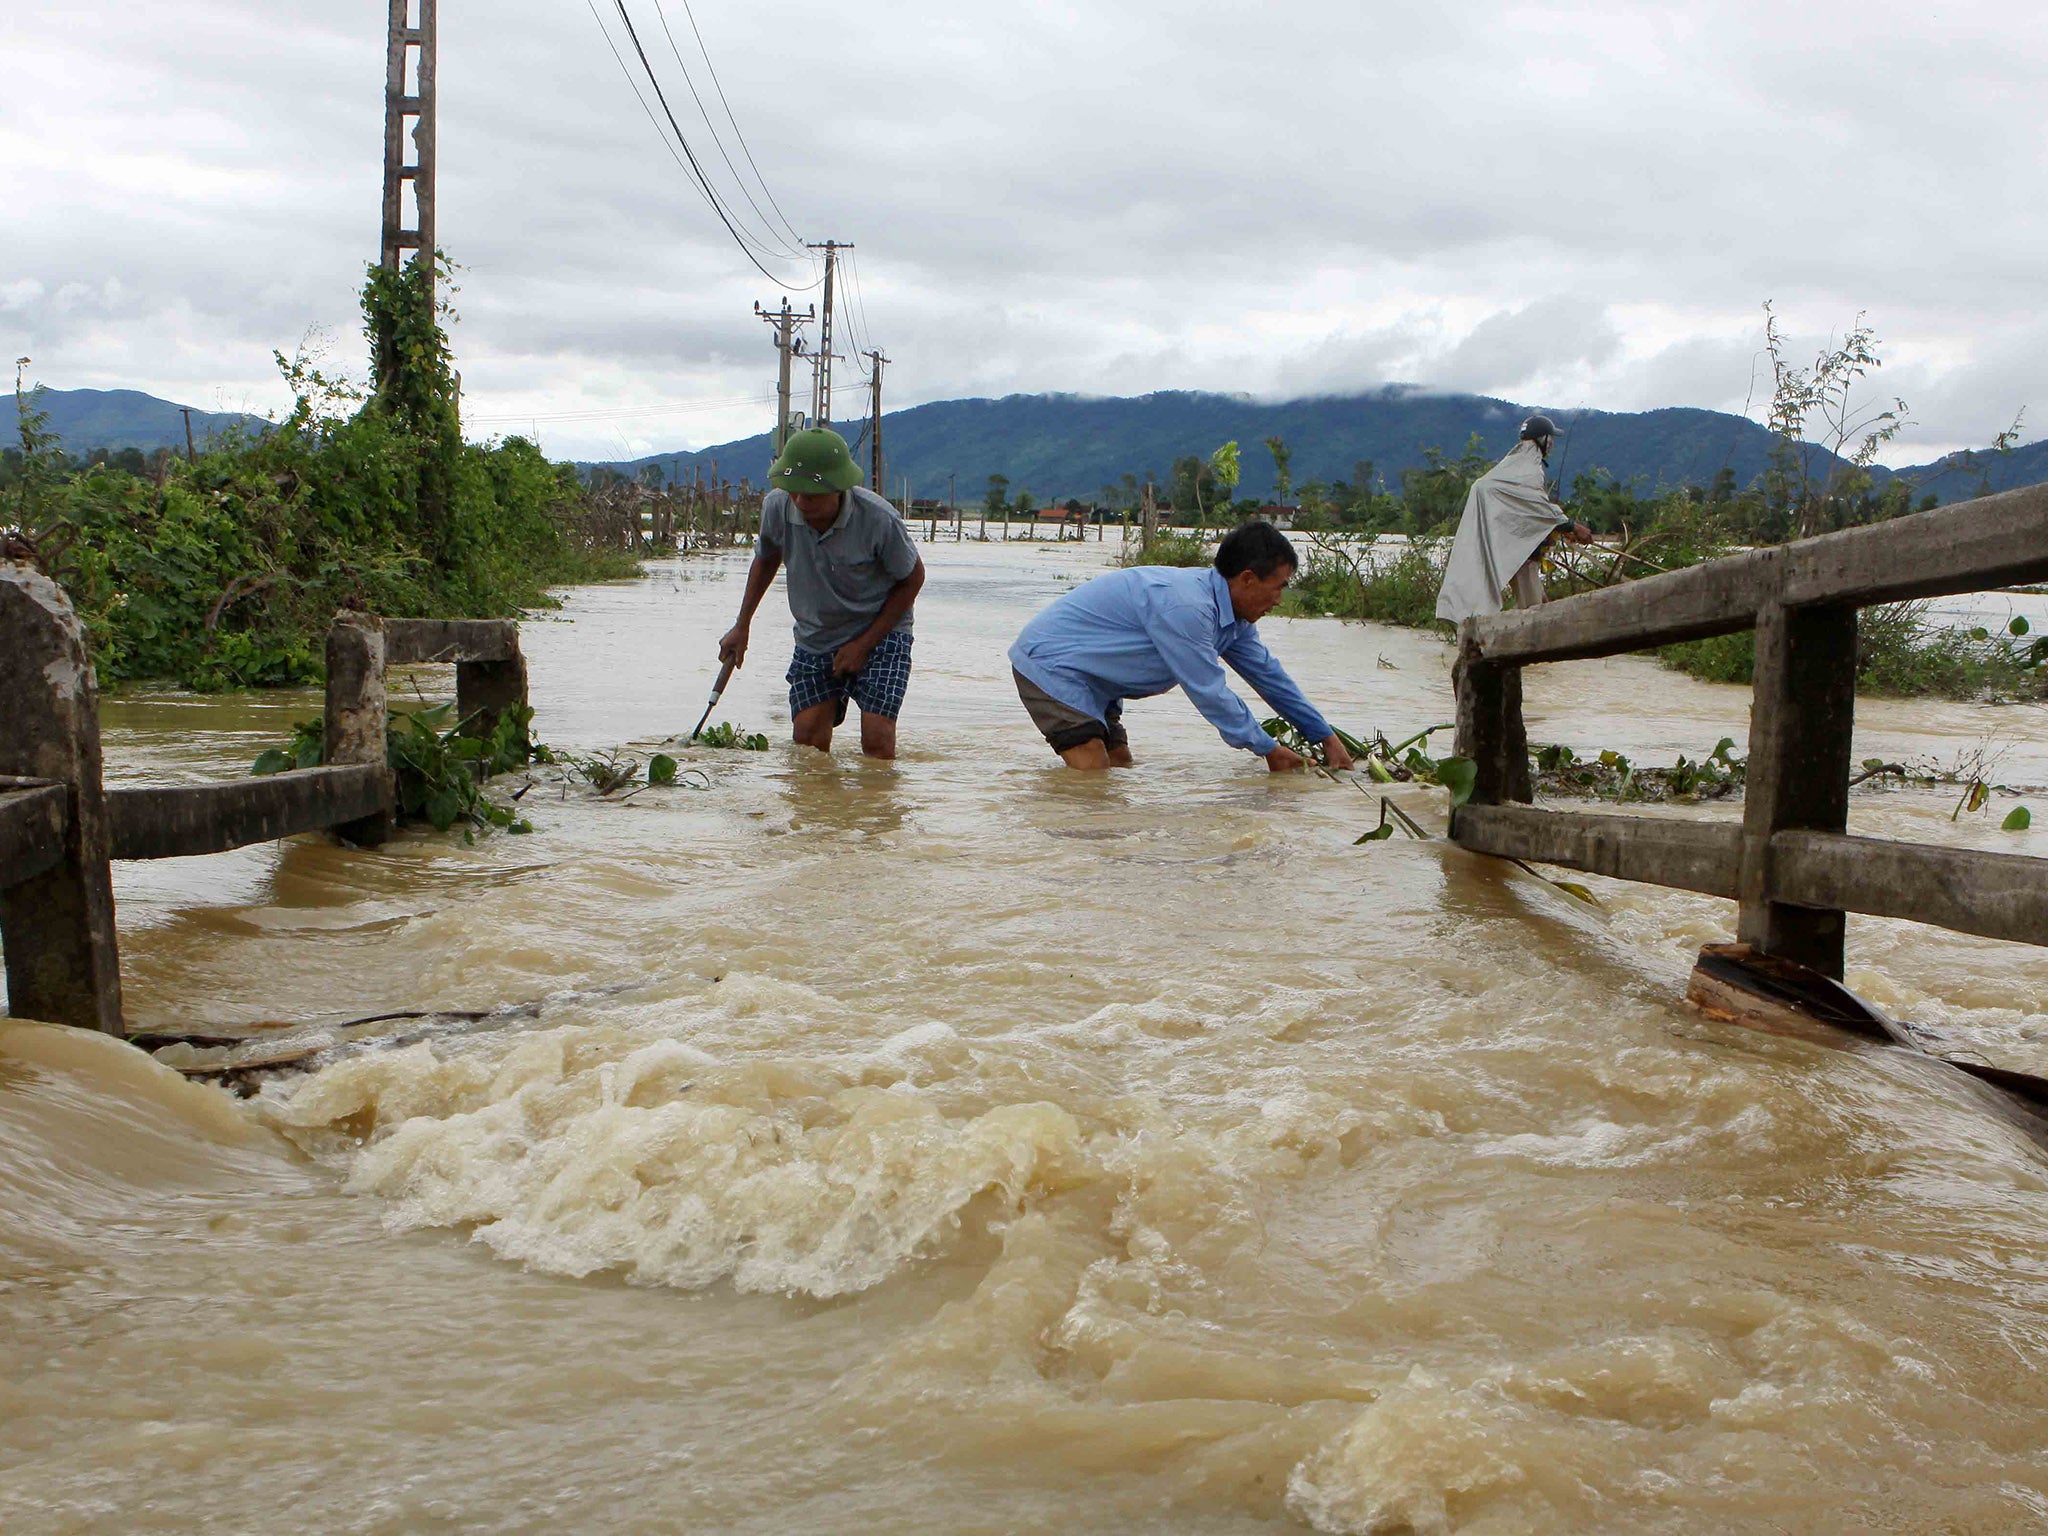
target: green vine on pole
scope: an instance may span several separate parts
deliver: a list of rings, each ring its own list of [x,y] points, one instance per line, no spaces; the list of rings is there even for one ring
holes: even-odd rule
[[[437,296],[453,274],[444,254],[436,251],[431,260],[422,254],[397,269],[372,266],[362,293],[362,308],[371,349],[371,398],[367,407],[411,438],[416,446],[412,490],[417,535],[425,548],[444,553],[452,546],[451,512],[461,450],[458,392],[448,338],[441,318],[453,318],[453,309]]]

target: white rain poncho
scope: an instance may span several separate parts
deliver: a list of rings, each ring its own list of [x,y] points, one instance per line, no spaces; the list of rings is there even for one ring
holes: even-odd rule
[[[1534,441],[1523,441],[1470,488],[1453,544],[1436,607],[1437,617],[1455,623],[1472,616],[1501,612],[1501,592],[1547,536],[1568,521],[1547,495],[1542,452]]]

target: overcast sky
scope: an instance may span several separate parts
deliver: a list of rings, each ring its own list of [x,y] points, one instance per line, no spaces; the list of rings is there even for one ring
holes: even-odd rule
[[[1127,394],[1182,387],[1290,397],[1403,381],[1573,407],[1744,406],[1772,299],[1803,357],[1866,311],[1886,361],[1871,392],[1905,397],[1914,423],[1886,458],[1901,463],[1988,440],[2027,406],[2026,441],[2048,434],[2047,38],[2020,6],[1982,4],[1414,4],[1129,0],[1022,5],[696,1],[695,18],[769,194],[804,239],[856,242],[853,339],[888,353],[886,405],[1027,390]],[[385,8],[374,0],[182,0],[174,6],[10,0],[0,17],[0,346],[52,387],[133,387],[209,409],[278,410],[288,402],[269,355],[324,336],[331,360],[361,372],[355,295],[378,233]],[[445,0],[441,11],[439,240],[463,270],[454,338],[473,433],[536,431],[551,454],[592,458],[707,445],[768,428],[774,368],[768,330],[751,312],[811,278],[807,265],[770,259],[787,290],[756,272],[687,183],[631,91],[586,0]],[[694,147],[753,221],[683,83],[653,0],[628,5]],[[682,0],[661,3],[707,95]],[[840,365],[837,415],[857,410],[858,374]]]

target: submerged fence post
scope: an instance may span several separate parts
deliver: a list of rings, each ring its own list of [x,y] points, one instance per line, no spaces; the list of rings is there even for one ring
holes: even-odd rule
[[[0,728],[0,774],[59,782],[67,789],[62,861],[37,876],[0,888],[0,942],[4,942],[9,1009],[12,1015],[121,1033],[122,999],[110,864],[111,834],[103,787],[95,678],[80,623],[60,587],[30,566],[0,563],[0,698],[6,701],[7,718]]]
[[[338,613],[328,632],[326,647],[327,678],[324,717],[324,762],[331,765],[388,763],[384,633],[380,617],[344,610]],[[385,807],[366,817],[333,828],[343,839],[361,846],[376,846],[390,838],[393,822],[392,794],[387,784]]]
[[[1770,840],[1774,833],[1791,830],[1842,833],[1846,827],[1856,676],[1857,610],[1852,605],[1793,607],[1772,600],[1758,612],[1755,634],[1755,667],[1739,885],[1739,940],[1766,954],[1799,963],[1839,980],[1843,976],[1845,919],[1843,911],[1798,907],[1771,899]]]
[[[1456,709],[1456,753],[1475,763],[1476,775],[1471,804],[1529,803],[1533,797],[1523,712],[1520,667],[1484,661],[1468,620],[1461,635],[1453,675]]]

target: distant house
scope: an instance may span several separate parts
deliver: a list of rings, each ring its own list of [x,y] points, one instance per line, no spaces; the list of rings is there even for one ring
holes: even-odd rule
[[[1241,521],[1259,520],[1268,522],[1280,529],[1292,529],[1297,512],[1296,507],[1274,504],[1264,505],[1241,517]]]

